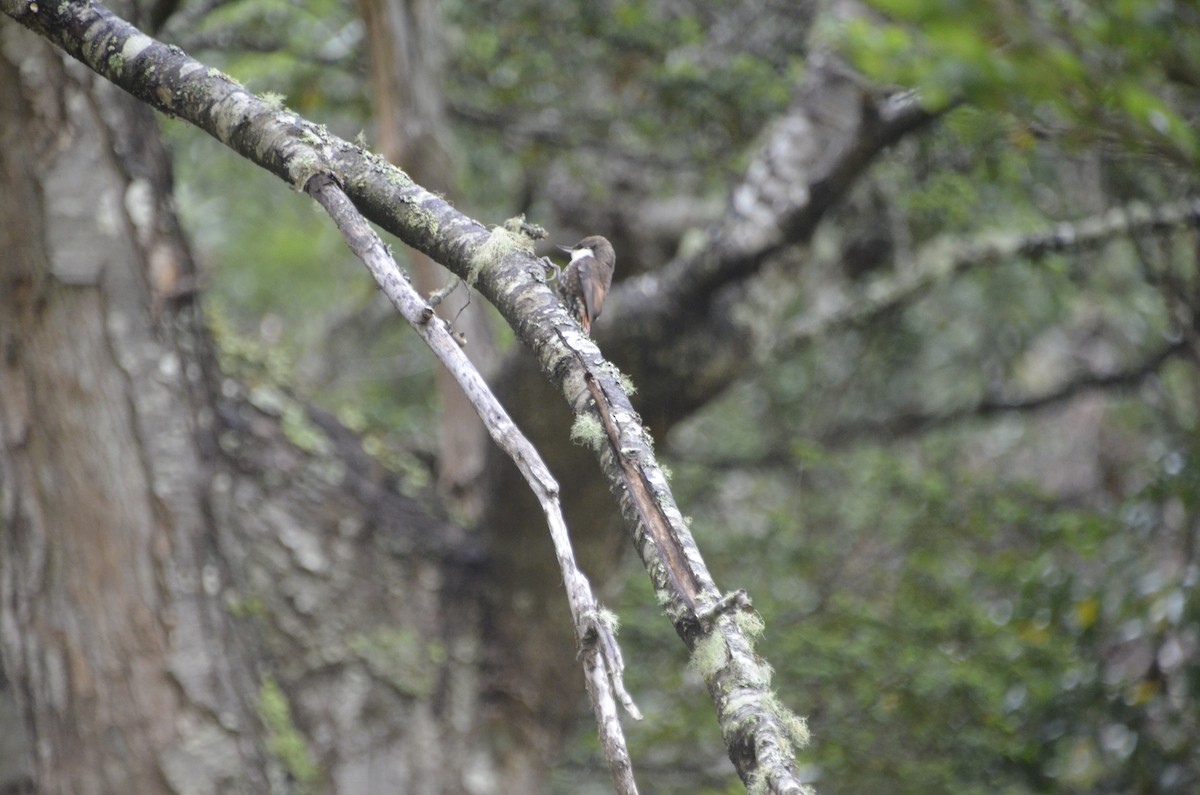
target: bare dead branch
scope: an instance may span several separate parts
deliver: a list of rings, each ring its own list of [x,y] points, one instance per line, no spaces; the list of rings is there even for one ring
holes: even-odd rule
[[[475,408],[493,440],[517,465],[543,508],[554,544],[583,659],[586,681],[602,743],[618,793],[637,793],[625,740],[615,708],[614,690],[632,716],[642,717],[622,685],[623,666],[611,623],[597,619],[601,612],[588,581],[577,567],[559,501],[559,487],[536,450],[517,428],[448,329],[401,272],[381,240],[332,178],[320,173],[307,181],[305,189],[333,218],[352,252],[362,261],[391,302],[453,376]]]

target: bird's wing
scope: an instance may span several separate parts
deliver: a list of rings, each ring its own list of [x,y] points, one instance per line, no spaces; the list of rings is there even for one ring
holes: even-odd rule
[[[599,316],[605,299],[605,288],[596,270],[594,257],[587,257],[578,261],[581,290],[589,319],[593,320]]]

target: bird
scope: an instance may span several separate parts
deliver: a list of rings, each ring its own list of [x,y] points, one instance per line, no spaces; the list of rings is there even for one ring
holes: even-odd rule
[[[608,240],[600,235],[586,236],[573,246],[559,246],[558,249],[571,254],[571,262],[559,277],[558,290],[568,309],[577,319],[585,334],[590,335],[591,324],[600,314],[610,287],[615,267],[615,252]]]

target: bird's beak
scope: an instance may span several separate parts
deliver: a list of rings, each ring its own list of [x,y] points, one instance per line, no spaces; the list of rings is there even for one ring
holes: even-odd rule
[[[573,253],[573,247],[560,245],[556,247],[561,251],[568,253]]]

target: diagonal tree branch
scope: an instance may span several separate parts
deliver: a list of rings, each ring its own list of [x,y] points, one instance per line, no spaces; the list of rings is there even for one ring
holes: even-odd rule
[[[95,2],[45,4],[28,0],[0,0],[0,10],[59,46],[103,76],[163,112],[189,121],[299,190],[318,174],[333,175],[363,214],[475,285],[499,310],[524,345],[536,355],[540,370],[579,416],[595,416],[589,384],[597,384],[606,403],[608,434],[595,445],[605,476],[619,497],[626,527],[645,562],[661,604],[688,647],[701,652],[700,668],[710,692],[730,757],[745,784],[783,793],[802,793],[793,750],[806,739],[801,722],[780,706],[770,687],[770,669],[754,652],[752,635],[759,626],[757,617],[743,609],[713,611],[716,606],[729,603],[716,588],[659,468],[647,433],[619,382],[592,342],[585,338],[545,284],[543,266],[526,248],[526,241],[501,229],[490,232],[437,196],[416,185],[403,172],[291,112],[275,108],[182,52],[149,38]],[[642,520],[651,513],[664,531],[652,533]]]
[[[940,283],[976,268],[993,266],[1019,258],[1034,260],[1056,253],[1092,251],[1115,240],[1200,226],[1200,199],[1191,199],[1154,207],[1140,204],[1114,208],[1099,215],[1058,224],[1050,231],[1023,235],[1007,234],[931,243],[914,258],[924,264],[918,270],[870,285],[865,293],[799,318],[776,339],[776,350],[798,347],[838,330],[863,326],[920,299]],[[837,445],[863,438],[893,438],[918,434],[966,420],[1013,412],[1031,411],[1065,402],[1087,391],[1133,387],[1158,371],[1165,362],[1190,350],[1187,328],[1183,330],[1183,339],[1170,342],[1127,367],[1108,373],[1084,373],[1045,393],[1013,399],[985,397],[974,403],[945,411],[900,414],[873,421],[860,419],[821,433],[822,442]]]
[[[877,419],[852,420],[814,433],[812,439],[823,447],[834,448],[866,440],[896,439],[915,436],[964,422],[1013,413],[1032,412],[1059,405],[1089,392],[1132,390],[1159,372],[1166,363],[1178,357],[1192,354],[1186,339],[1175,339],[1122,368],[1106,372],[1084,372],[1042,393],[1010,398],[986,396],[974,402],[944,411],[903,413]],[[717,470],[740,470],[750,468],[793,468],[798,461],[788,442],[792,437],[782,437],[778,443],[753,456],[678,455],[682,460]]]
[[[1043,393],[1013,398],[985,397],[973,403],[940,412],[899,414],[876,421],[860,420],[832,428],[820,434],[820,442],[833,446],[843,445],[859,439],[897,438],[925,433],[943,427],[975,418],[986,418],[1004,414],[1034,411],[1066,402],[1084,393],[1101,390],[1120,390],[1134,388],[1159,371],[1167,361],[1191,351],[1184,338],[1170,342],[1151,352],[1143,359],[1118,370],[1103,373],[1089,372],[1083,373]]]
[[[599,334],[607,352],[640,383],[665,385],[652,394],[644,393],[648,424],[663,431],[720,392],[756,361],[758,341],[728,317],[731,294],[783,250],[808,241],[825,215],[885,148],[934,121],[949,108],[927,109],[912,92],[879,99],[838,57],[818,49],[810,58],[804,77],[786,114],[771,124],[741,181],[731,191],[723,218],[706,228],[681,256],[657,270],[620,283],[613,296],[614,310]]]
[[[1051,231],[1025,235],[1001,234],[974,238],[936,241],[928,245],[913,258],[923,264],[916,270],[870,285],[865,293],[852,296],[839,303],[832,303],[822,311],[806,314],[782,331],[776,341],[776,349],[794,347],[836,330],[864,325],[881,316],[917,300],[939,283],[972,269],[996,265],[1017,258],[1037,259],[1054,253],[1091,251],[1118,238],[1165,232],[1180,228],[1200,226],[1200,198],[1154,207],[1139,205],[1118,207],[1100,215],[1059,224]]]

